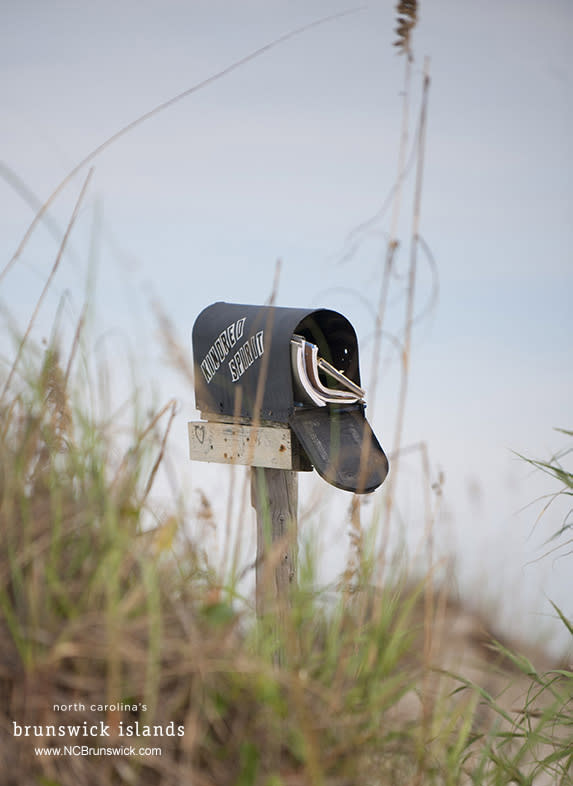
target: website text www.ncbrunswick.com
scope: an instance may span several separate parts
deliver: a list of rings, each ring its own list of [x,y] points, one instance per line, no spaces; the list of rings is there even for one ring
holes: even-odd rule
[[[63,756],[149,756],[162,756],[162,749],[159,747],[142,747],[131,746],[109,747],[96,747],[84,745],[71,745],[73,746],[51,747],[34,747],[34,752],[36,756],[48,756],[52,757]]]

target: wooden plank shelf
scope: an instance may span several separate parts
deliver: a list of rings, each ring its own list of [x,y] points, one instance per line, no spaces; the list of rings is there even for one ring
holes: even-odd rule
[[[200,461],[242,465],[287,470],[302,471],[311,470],[310,464],[302,452],[294,435],[288,426],[257,426],[240,423],[205,421],[193,421],[188,423],[190,459]]]

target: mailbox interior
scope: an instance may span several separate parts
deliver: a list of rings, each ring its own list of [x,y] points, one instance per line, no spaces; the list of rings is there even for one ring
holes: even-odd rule
[[[330,310],[318,310],[307,315],[296,327],[294,332],[318,346],[319,355],[345,374],[350,379],[360,386],[360,378],[357,337],[353,327],[347,319],[338,313]],[[324,379],[328,386],[332,384],[329,379]]]

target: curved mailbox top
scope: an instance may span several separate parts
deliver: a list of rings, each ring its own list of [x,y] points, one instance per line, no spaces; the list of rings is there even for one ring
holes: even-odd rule
[[[347,319],[335,311],[233,304],[218,302],[203,310],[197,318],[193,328],[193,348],[196,371],[195,387],[197,408],[203,412],[214,415],[219,414],[253,420],[287,423],[295,405],[291,364],[291,339],[294,334],[300,334],[317,345],[322,357],[343,371],[350,379],[359,384],[358,348],[355,330]]]
[[[204,309],[195,320],[192,339],[195,368],[196,407],[210,420],[221,416],[262,423],[289,424],[318,472],[331,484],[353,491],[371,491],[381,484],[388,471],[387,459],[364,417],[364,406],[361,401],[348,405],[335,403],[319,406],[300,401],[293,376],[292,336],[301,337],[314,347],[317,354],[356,387],[360,386],[358,347],[356,334],[350,322],[339,313],[329,310],[246,305],[217,302]]]

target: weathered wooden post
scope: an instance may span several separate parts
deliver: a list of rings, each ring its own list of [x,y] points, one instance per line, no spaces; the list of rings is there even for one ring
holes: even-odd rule
[[[274,555],[274,584],[279,615],[289,602],[290,587],[296,582],[297,559],[298,511],[298,481],[295,471],[257,467],[251,467],[251,501],[256,514],[257,524],[256,587],[256,606],[258,615],[262,617],[265,607],[264,589],[269,583],[264,581],[265,565],[269,551],[275,544],[279,546],[278,553]]]
[[[195,460],[251,466],[251,497],[257,520],[256,597],[257,615],[262,616],[268,609],[276,609],[279,627],[289,602],[289,590],[296,581],[297,504],[298,500],[297,472],[315,469],[328,483],[355,493],[370,493],[382,483],[388,473],[388,462],[364,415],[364,392],[360,386],[357,334],[347,319],[334,311],[218,303],[208,306],[195,320],[193,335],[196,404],[203,420],[189,423],[190,458]]]

